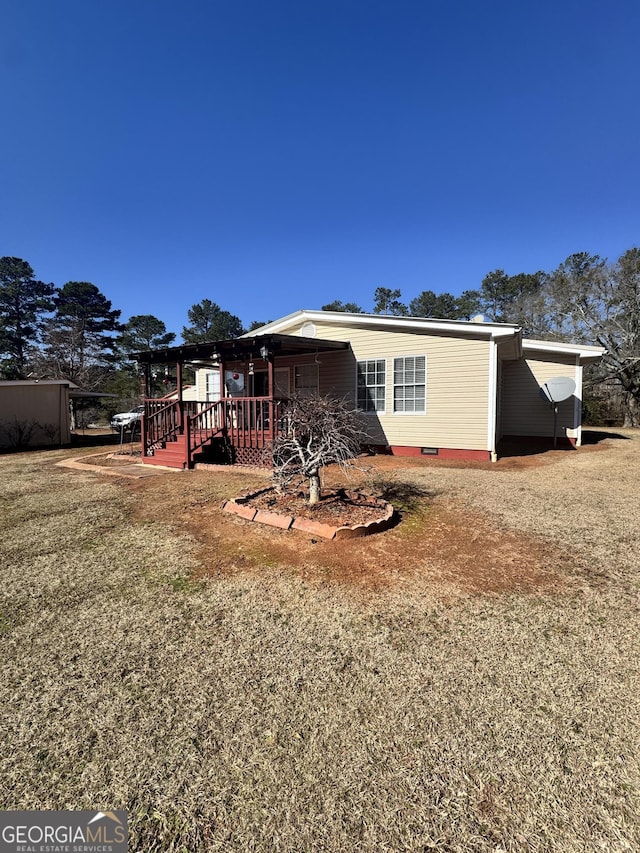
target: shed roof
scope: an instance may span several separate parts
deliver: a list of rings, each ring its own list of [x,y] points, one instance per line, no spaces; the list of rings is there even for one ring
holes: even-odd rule
[[[59,385],[65,385],[72,389],[76,389],[80,386],[78,386],[70,380],[58,379],[53,380],[49,379],[28,379],[24,380],[4,380],[0,381],[0,386],[36,386]]]
[[[81,388],[71,380],[59,379],[28,379],[26,380],[4,380],[0,381],[0,387],[31,387],[64,386],[69,389],[69,396],[74,399],[83,398],[117,397],[119,395],[95,391],[88,391]]]

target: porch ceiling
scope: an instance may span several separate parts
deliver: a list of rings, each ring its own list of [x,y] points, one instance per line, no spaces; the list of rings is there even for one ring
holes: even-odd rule
[[[207,362],[218,360],[226,362],[246,358],[260,358],[260,349],[266,346],[271,356],[299,355],[334,350],[349,349],[349,342],[280,334],[266,334],[249,337],[195,344],[186,344],[174,347],[135,353],[131,357],[142,364],[188,363]]]

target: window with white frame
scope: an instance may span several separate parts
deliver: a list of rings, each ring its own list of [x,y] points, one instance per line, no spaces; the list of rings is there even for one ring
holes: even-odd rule
[[[385,399],[386,366],[384,359],[361,360],[357,364],[357,401],[358,409],[365,412],[385,412]]]
[[[425,413],[426,409],[426,356],[405,356],[394,358],[394,375],[393,379],[394,391],[394,413]]]

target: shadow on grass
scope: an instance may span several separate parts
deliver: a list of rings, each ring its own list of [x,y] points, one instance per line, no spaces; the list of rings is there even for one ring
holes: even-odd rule
[[[568,440],[563,437],[559,437],[554,448],[553,438],[538,437],[524,440],[516,438],[514,439],[503,439],[498,443],[497,450],[497,454],[499,459],[510,457],[521,457],[537,455],[541,455],[552,450],[558,450],[572,452],[576,449]]]
[[[106,445],[119,445],[121,440],[120,434],[114,432],[106,433],[81,433],[77,432],[71,434],[71,447],[90,447]]]
[[[555,448],[553,438],[535,437],[525,439],[509,437],[503,439],[498,443],[497,454],[499,459],[511,457],[520,457],[540,455],[552,450],[575,451],[576,447],[563,436],[559,436]],[[617,432],[593,429],[584,429],[582,433],[582,445],[596,445],[607,439],[629,440],[629,437]]]
[[[392,504],[397,512],[407,512],[414,511],[424,504],[424,500],[431,500],[439,494],[439,490],[429,489],[412,482],[392,480],[377,478],[371,482],[370,487],[377,496]]]
[[[629,436],[624,435],[616,432],[596,430],[597,429],[583,429],[582,436],[582,445],[593,445],[598,444],[607,439],[626,440],[630,440]]]

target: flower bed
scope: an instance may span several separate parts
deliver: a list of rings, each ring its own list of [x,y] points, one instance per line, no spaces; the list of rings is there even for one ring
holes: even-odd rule
[[[248,521],[255,521],[284,529],[294,529],[327,539],[360,537],[383,531],[394,525],[396,518],[393,506],[383,500],[353,491],[340,490],[327,493],[318,504],[310,506],[302,493],[279,494],[271,487],[224,502],[223,509]]]

